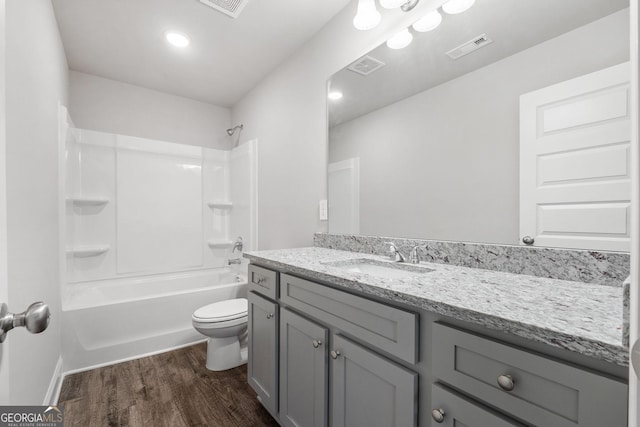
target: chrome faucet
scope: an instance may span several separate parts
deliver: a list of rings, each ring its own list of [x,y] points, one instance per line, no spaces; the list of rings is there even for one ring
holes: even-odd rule
[[[239,253],[243,251],[243,242],[242,237],[239,236],[235,241],[232,248],[232,253],[234,253],[237,249]],[[237,265],[241,264],[242,260],[240,257],[239,258],[231,259],[228,260],[228,265]]]
[[[406,262],[405,257],[400,253],[395,244],[390,242],[386,242],[385,245],[389,245],[389,249],[391,253],[390,255],[391,259],[395,262]]]
[[[421,249],[419,245],[415,245],[412,249],[409,256],[411,264],[416,264],[420,263],[420,257],[419,253],[420,249]]]
[[[240,252],[244,251],[243,250],[243,242],[242,237],[239,236],[233,244],[232,253],[236,251],[236,249]]]

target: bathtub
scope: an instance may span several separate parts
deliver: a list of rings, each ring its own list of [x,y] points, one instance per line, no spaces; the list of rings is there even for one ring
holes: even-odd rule
[[[226,268],[128,278],[69,284],[63,293],[62,304],[62,342],[64,369],[66,373],[75,372],[111,364],[173,349],[205,340],[191,325],[191,316],[195,309],[204,305],[227,299],[246,297],[247,287],[246,277]]]

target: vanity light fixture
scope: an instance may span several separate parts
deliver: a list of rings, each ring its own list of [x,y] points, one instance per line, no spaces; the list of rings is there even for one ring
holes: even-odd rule
[[[458,14],[463,12],[467,10],[472,7],[476,0],[450,0],[443,4],[442,7],[443,11],[448,14]]]
[[[389,48],[394,49],[401,49],[409,45],[413,39],[413,35],[411,33],[408,28],[406,28],[395,35],[389,39],[388,39],[386,43]]]
[[[375,0],[359,0],[358,4],[357,13],[353,20],[353,24],[356,29],[361,30],[368,30],[373,28],[377,26],[381,19],[381,15],[376,8],[375,4]]]
[[[328,98],[331,100],[338,100],[342,99],[343,95],[343,93],[339,91],[332,91],[328,93]]]
[[[179,32],[173,31],[166,31],[165,36],[167,42],[176,47],[183,48],[190,44],[190,39],[184,34]]]
[[[419,32],[426,32],[431,31],[435,29],[439,26],[443,19],[441,14],[437,10],[433,10],[425,15],[420,19],[413,24],[413,29]]]

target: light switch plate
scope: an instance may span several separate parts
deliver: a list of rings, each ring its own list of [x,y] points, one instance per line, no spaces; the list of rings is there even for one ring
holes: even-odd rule
[[[328,207],[327,200],[325,199],[319,201],[319,219],[322,220],[328,220]]]

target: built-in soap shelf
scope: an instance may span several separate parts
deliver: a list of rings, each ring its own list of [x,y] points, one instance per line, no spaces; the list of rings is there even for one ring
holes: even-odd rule
[[[110,245],[87,245],[85,246],[81,246],[69,247],[65,250],[67,254],[77,258],[82,258],[98,256],[103,254],[110,250]]]
[[[67,203],[74,205],[72,206],[80,207],[101,206],[105,205],[109,202],[109,198],[99,197],[70,197],[66,199]]]
[[[207,241],[208,246],[211,248],[224,248],[233,246],[234,242],[230,240],[220,239],[212,239]]]
[[[212,209],[231,209],[233,205],[234,204],[230,201],[219,200],[213,200],[215,201],[210,201],[206,204]]]

